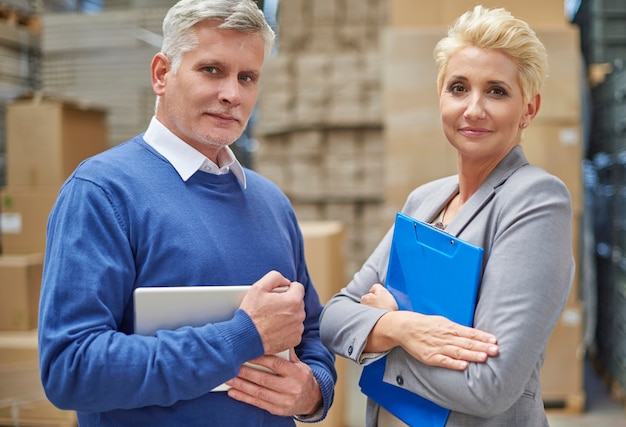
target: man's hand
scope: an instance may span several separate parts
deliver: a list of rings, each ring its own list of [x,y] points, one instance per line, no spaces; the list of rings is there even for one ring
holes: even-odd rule
[[[274,354],[296,346],[300,343],[304,328],[305,311],[304,306],[304,288],[300,283],[291,282],[276,271],[271,271],[254,283],[243,299],[240,308],[249,315],[256,327],[263,343],[265,354]]]
[[[239,376],[225,383],[230,386],[227,394],[233,399],[253,405],[266,410],[275,415],[283,416],[306,415],[312,414],[322,405],[322,396],[320,388],[309,366],[301,362],[296,355],[294,349],[290,349],[290,360],[271,355],[261,357],[250,361],[250,363],[268,368],[276,374],[266,372],[244,365],[240,369]]]

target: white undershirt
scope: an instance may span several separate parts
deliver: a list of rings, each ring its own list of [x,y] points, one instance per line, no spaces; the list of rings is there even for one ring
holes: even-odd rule
[[[195,172],[200,171],[218,175],[233,172],[243,188],[246,188],[246,180],[245,171],[230,148],[226,145],[218,154],[218,165],[185,142],[174,134],[154,117],[153,117],[143,137],[146,142],[170,162],[184,181],[187,181]]]

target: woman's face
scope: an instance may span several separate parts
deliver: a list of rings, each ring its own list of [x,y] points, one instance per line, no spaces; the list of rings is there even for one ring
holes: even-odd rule
[[[466,47],[453,54],[449,59],[440,96],[440,110],[443,129],[447,138],[463,158],[490,163],[498,163],[520,140],[521,128],[523,124],[528,125],[536,113],[539,105],[539,95],[525,103],[519,81],[518,65],[512,59],[499,51],[482,49],[474,47]]]

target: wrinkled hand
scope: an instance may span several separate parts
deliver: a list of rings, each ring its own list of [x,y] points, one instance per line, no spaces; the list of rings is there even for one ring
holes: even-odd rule
[[[372,307],[390,310],[394,311],[399,309],[396,301],[392,294],[381,284],[374,284],[371,288],[369,292],[361,297],[361,303]]]
[[[428,365],[443,367],[455,370],[463,370],[467,368],[469,362],[484,362],[491,356],[497,356],[498,352],[497,341],[495,336],[473,328],[468,328],[455,323],[442,316],[430,316],[404,311],[399,316],[394,314],[395,320],[402,319],[396,332],[400,334],[397,345],[401,346],[416,359]],[[374,284],[368,293],[361,297],[361,304],[393,311],[398,311],[397,302],[391,293],[381,284]],[[384,320],[380,320],[384,322],[390,318]]]
[[[239,307],[248,314],[254,323],[262,340],[265,354],[274,354],[296,346],[300,343],[304,328],[305,313],[304,304],[304,288],[299,282],[291,282],[276,271],[271,271],[254,283],[243,299]],[[276,289],[286,287],[285,291],[277,292]]]
[[[389,350],[394,347],[400,346],[416,359],[428,365],[442,367],[455,370],[465,370],[468,366],[468,362],[484,362],[490,357],[498,356],[499,351],[496,337],[486,332],[457,324],[442,316],[425,315],[409,311],[390,311],[382,316],[371,332],[365,349],[369,352],[379,352]]]
[[[322,403],[322,396],[320,388],[309,366],[299,360],[292,348],[290,354],[290,361],[270,354],[250,361],[250,363],[266,367],[276,374],[266,372],[244,365],[240,369],[238,376],[225,383],[230,386],[227,394],[233,399],[253,405],[266,410],[274,415],[285,416],[304,415],[313,414]]]

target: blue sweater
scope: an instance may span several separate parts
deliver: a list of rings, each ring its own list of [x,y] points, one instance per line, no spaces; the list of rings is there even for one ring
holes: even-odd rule
[[[261,339],[249,316],[239,309],[232,320],[200,327],[158,332],[153,338],[133,334],[133,289],[146,286],[164,286],[252,284],[272,269],[305,286],[306,319],[303,340],[295,350],[299,358],[310,366],[322,389],[325,413],[332,402],[335,377],[334,357],[321,343],[318,330],[321,304],[309,277],[304,258],[302,236],[289,201],[274,184],[247,169],[247,189],[243,189],[232,173],[218,176],[198,171],[185,183],[170,163],[142,140],[142,135],[83,162],[63,186],[50,216],[39,315],[39,341],[42,384],[50,401],[60,408],[77,410],[80,426],[294,426],[294,419],[274,416],[263,410],[231,399],[223,392],[208,391],[237,374],[241,364],[264,353]]]

